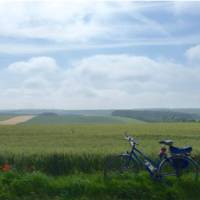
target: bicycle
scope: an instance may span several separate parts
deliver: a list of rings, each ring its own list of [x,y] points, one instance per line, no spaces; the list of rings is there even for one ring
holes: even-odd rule
[[[139,143],[132,137],[126,134],[125,135],[125,139],[130,143],[131,147],[131,151],[118,155],[111,157],[105,162],[104,175],[106,177],[112,177],[112,175],[121,174],[125,172],[138,172],[142,168],[146,169],[152,178],[159,180],[165,179],[167,177],[173,177],[180,178],[184,176],[188,176],[194,180],[198,179],[199,170],[199,166],[197,162],[191,157],[192,147],[187,147],[181,148],[173,146],[173,140],[163,140],[159,142],[162,146],[159,154],[159,158],[157,162],[152,160],[138,149],[137,146]]]

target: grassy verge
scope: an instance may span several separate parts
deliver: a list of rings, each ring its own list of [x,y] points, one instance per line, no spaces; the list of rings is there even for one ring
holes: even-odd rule
[[[18,155],[12,154],[0,154],[0,167],[4,166],[5,163],[8,163],[11,167],[12,170],[19,172],[28,172],[39,171],[48,175],[58,176],[79,173],[85,173],[89,174],[90,173],[103,172],[106,165],[105,164],[108,160],[112,159],[113,155],[108,155],[88,154],[84,154],[80,155],[74,154],[64,154],[60,153],[58,154],[42,154],[24,155],[16,154]],[[158,163],[158,156],[151,156],[151,159]],[[200,159],[200,156],[196,156],[194,159],[199,163]]]
[[[1,154],[0,157],[0,166],[3,166],[6,162],[7,164],[8,162],[12,169],[18,172],[27,172],[40,171],[46,174],[56,176],[72,174],[77,173],[75,172],[91,173],[99,171],[103,171],[104,167],[105,160],[106,160],[108,156],[99,155],[91,154],[74,155],[72,154],[64,154],[60,153],[58,154],[54,153],[56,154],[40,154],[42,155],[37,154],[33,155],[7,154]]]
[[[111,180],[105,180],[101,174],[77,174],[69,176],[54,177],[48,176],[38,172],[21,174],[10,172],[4,174],[0,174],[0,200],[30,200],[37,199],[56,200],[77,199],[87,200],[91,199],[102,200],[100,199],[109,200],[124,200],[122,199],[131,200],[135,199],[146,200],[184,200],[196,200],[200,198],[200,182],[192,182],[186,179],[180,181],[174,180],[168,180],[167,184],[163,182],[156,182],[150,179],[147,174],[141,173],[136,175],[132,174],[121,176],[117,176]]]

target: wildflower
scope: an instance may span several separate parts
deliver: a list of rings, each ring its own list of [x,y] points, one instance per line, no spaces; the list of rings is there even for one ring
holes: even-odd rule
[[[11,170],[11,165],[7,164],[9,163],[4,163],[6,164],[3,164],[2,169],[3,172],[7,172]]]

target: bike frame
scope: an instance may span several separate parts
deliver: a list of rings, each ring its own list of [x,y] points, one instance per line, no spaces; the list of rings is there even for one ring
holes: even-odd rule
[[[157,169],[160,163],[160,161],[157,163],[156,163],[143,153],[137,148],[135,144],[132,147],[131,151],[129,153],[127,152],[126,156],[128,156],[129,160],[129,162],[136,162],[138,164],[143,166],[150,174],[151,175],[152,175],[155,173],[152,171],[147,167],[146,168],[145,161],[146,161],[150,162],[152,166],[156,169]]]

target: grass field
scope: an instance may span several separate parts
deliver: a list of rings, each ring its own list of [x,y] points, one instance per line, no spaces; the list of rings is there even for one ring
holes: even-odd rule
[[[42,124],[56,124],[54,125],[63,124],[115,124],[134,123],[139,123],[143,122],[135,119],[134,119],[123,117],[106,116],[102,116],[80,115],[49,115],[51,116],[45,115],[39,115],[25,123],[27,124],[31,124],[35,125]]]
[[[7,159],[17,170],[25,170],[29,168],[33,168],[47,173],[57,175],[74,173],[75,171],[90,172],[102,170],[106,156],[112,154],[116,154],[130,149],[129,144],[122,138],[124,137],[123,133],[127,131],[138,139],[140,143],[138,147],[148,155],[149,155],[156,159],[160,148],[158,141],[162,139],[170,139],[174,140],[177,146],[192,145],[193,149],[193,154],[199,157],[200,151],[199,138],[200,140],[200,123],[135,123],[131,124],[102,124],[62,125],[27,125],[5,126],[0,126],[0,164],[4,163]]]
[[[12,115],[0,115],[0,121],[3,121],[9,119],[13,117]]]
[[[94,154],[99,154],[118,153],[127,149],[128,145],[126,141],[123,138],[123,133],[127,131],[138,139],[140,143],[140,147],[149,155],[158,153],[159,147],[158,141],[162,139],[170,139],[174,140],[176,145],[180,146],[187,145],[193,145],[194,153],[196,154],[200,153],[200,147],[199,143],[200,135],[200,123],[140,123],[135,123],[131,124],[93,124],[88,125],[84,124],[80,125],[29,125],[4,126],[0,126],[0,153],[7,152],[28,154],[43,153],[41,154],[50,153],[66,153],[81,154],[85,153]]]
[[[111,154],[115,154],[126,151],[129,147],[128,143],[123,139],[123,132],[127,131],[138,139],[140,143],[139,148],[153,158],[158,158],[159,147],[158,141],[162,139],[174,139],[176,146],[193,145],[193,153],[199,160],[200,150],[199,140],[200,138],[200,123],[122,123],[120,124],[92,124],[52,125],[48,124],[44,125],[23,124],[14,126],[0,126],[0,167],[7,162],[11,165],[12,171],[5,173],[0,173],[0,200],[15,200],[24,199],[28,200],[45,199],[47,200],[52,199],[58,200],[71,199],[80,199],[84,200],[88,199],[102,199],[113,200],[132,199],[132,198],[144,200],[149,199],[155,200],[180,199],[192,199],[197,200],[200,196],[198,189],[200,186],[200,182],[194,183],[187,180],[178,181],[174,180],[170,182],[170,186],[163,185],[162,183],[153,182],[148,175],[142,172],[138,175],[133,174],[126,177],[117,177],[113,180],[108,182],[103,179],[102,173],[106,157]]]

